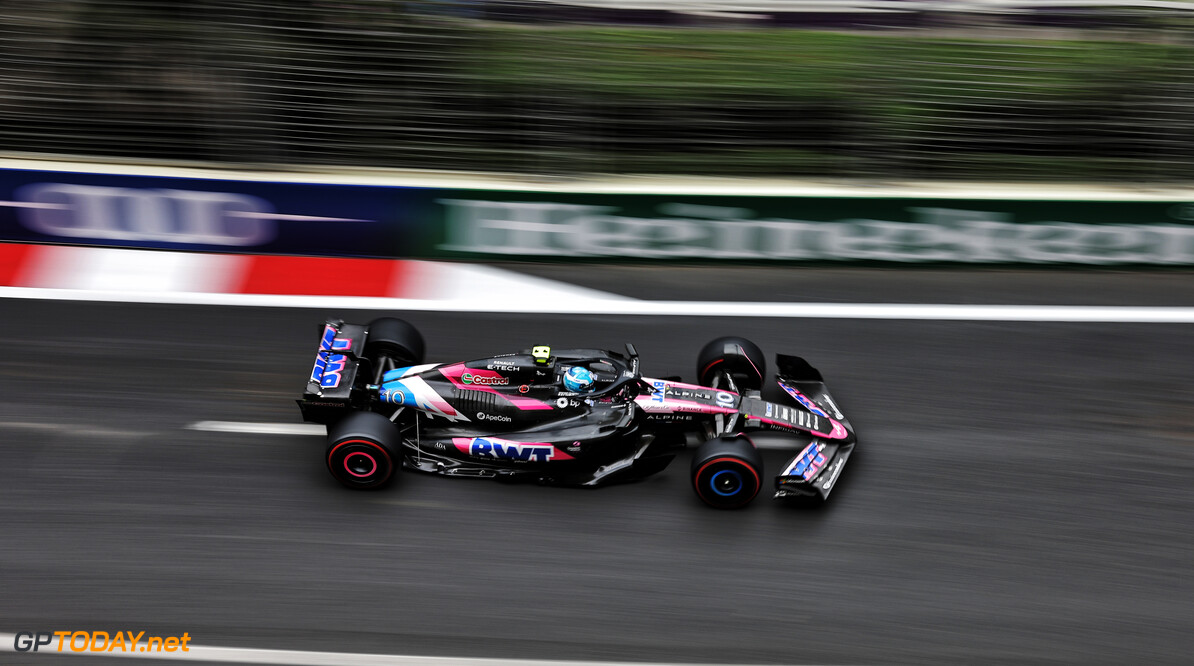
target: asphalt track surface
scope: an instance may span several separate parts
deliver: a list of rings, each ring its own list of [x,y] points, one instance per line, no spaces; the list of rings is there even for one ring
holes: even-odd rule
[[[135,629],[168,636],[189,632],[194,644],[438,656],[736,663],[1078,663],[1188,663],[1194,651],[1194,387],[1194,333],[1189,325],[614,317],[411,313],[428,340],[430,361],[482,356],[537,344],[639,347],[646,373],[691,375],[696,350],[717,334],[744,333],[769,351],[799,352],[820,368],[861,435],[859,445],[828,505],[818,509],[780,504],[763,495],[744,512],[719,512],[703,508],[688,487],[686,457],[646,482],[589,491],[402,474],[393,488],[372,494],[342,490],[323,467],[323,441],[310,437],[185,431],[195,421],[298,422],[294,403],[310,364],[319,322],[329,313],[367,322],[376,312],[80,303],[0,299],[7,344],[0,380],[0,632]],[[940,302],[982,302],[965,275],[941,272]],[[1124,303],[1105,296],[1099,304],[1191,304],[1185,295],[1141,303],[1128,273]],[[0,654],[2,663],[79,663],[79,658]],[[1064,301],[1056,279],[1042,277],[1033,290],[1038,299]],[[890,273],[877,273],[858,293],[886,293]],[[710,271],[688,289],[749,276]],[[767,452],[770,473],[785,461],[780,452]],[[1114,273],[1094,273],[1092,280],[1119,284]],[[1143,279],[1185,277],[1161,271]]]
[[[862,268],[782,266],[713,268],[689,265],[673,265],[663,269],[646,264],[634,266],[585,265],[572,262],[533,264],[504,263],[503,268],[639,299],[667,300],[836,303],[916,303],[988,305],[1194,306],[1194,274],[1190,270],[1157,268],[1141,270],[1071,268],[973,267],[960,271],[952,267],[907,266]]]

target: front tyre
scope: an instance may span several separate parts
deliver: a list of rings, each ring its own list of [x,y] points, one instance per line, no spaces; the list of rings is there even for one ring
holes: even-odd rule
[[[698,355],[697,366],[698,384],[713,387],[719,373],[732,377],[738,390],[760,390],[763,386],[766,373],[765,357],[759,347],[750,340],[739,337],[730,336],[714,339],[704,346]],[[727,388],[725,385],[716,388]]]
[[[355,489],[369,489],[380,488],[389,482],[396,468],[401,465],[401,436],[397,427],[382,415],[371,412],[354,412],[328,427],[328,445],[326,460],[330,472],[344,486]]]
[[[763,476],[763,458],[751,441],[743,435],[724,436],[706,441],[697,449],[691,468],[691,477],[697,496],[709,506],[721,509],[735,509],[744,507],[756,497],[760,489]]]

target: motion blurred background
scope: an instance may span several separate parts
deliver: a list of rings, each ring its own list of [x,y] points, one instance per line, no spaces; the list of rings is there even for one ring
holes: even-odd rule
[[[0,5],[0,146],[11,151],[266,165],[308,165],[496,171],[567,177],[595,173],[905,179],[1172,181],[1194,177],[1194,4],[1183,1],[964,0],[935,2],[908,0],[294,0],[285,1],[5,0]]]
[[[515,294],[522,311],[399,312],[423,330],[431,362],[472,358],[542,344],[615,348],[634,341],[649,375],[691,374],[698,348],[719,334],[749,336],[767,352],[799,353],[819,367],[861,438],[828,505],[810,511],[760,498],[745,512],[703,508],[689,487],[687,456],[645,482],[588,492],[406,475],[384,493],[347,493],[326,473],[324,437],[287,434],[325,316],[362,322],[391,313],[332,307],[258,307],[154,301],[84,303],[54,300],[62,288],[127,289],[191,284],[164,267],[177,258],[205,275],[231,271],[188,261],[205,252],[301,253],[330,246],[326,223],[374,221],[339,236],[341,255],[502,261],[501,270],[641,299],[1074,306],[1155,306],[1188,314],[1194,301],[1188,185],[1194,177],[1194,0],[0,0],[0,157],[86,160],[100,166],[7,166],[3,215],[18,242],[0,244],[0,316],[10,331],[0,382],[0,632],[102,629],[191,636],[195,645],[413,655],[718,663],[1189,664],[1194,653],[1193,338],[1186,323],[1034,321],[867,320],[660,316],[535,313],[540,282],[519,291],[485,271],[460,280],[471,293],[486,281]],[[433,200],[493,198],[499,226],[504,203],[558,205],[573,253],[555,263],[508,262],[509,254],[419,254],[398,232],[434,230]],[[915,188],[872,205],[868,193],[891,181],[1016,183],[993,197],[923,204],[965,209],[952,219],[905,219]],[[833,182],[850,196],[720,199],[698,210],[704,177]],[[708,230],[775,221],[829,240],[813,266],[763,245],[740,248]],[[686,195],[571,196],[563,189],[605,174],[676,176],[699,184]],[[1179,193],[1115,207],[1099,199],[1014,202],[1020,182],[1077,189],[1099,184]],[[504,173],[533,193],[403,187],[404,170]],[[296,182],[261,184],[242,171],[328,171],[398,173],[390,184],[339,190]],[[569,201],[586,210],[623,209],[615,223],[649,232],[614,234],[603,255],[570,230]],[[11,261],[57,251],[56,269],[88,268],[87,281],[21,283]],[[184,197],[214,192],[232,203],[195,227]],[[268,282],[323,286],[330,269],[297,269]],[[234,235],[248,218],[276,233],[253,247]],[[215,167],[206,171],[102,172],[124,164]],[[87,198],[36,192],[42,183],[86,186]],[[266,427],[224,433],[194,427],[210,421]],[[768,451],[767,472],[782,470],[790,452]],[[988,246],[951,241],[982,226]],[[660,228],[653,254],[631,246]],[[398,251],[372,239],[392,231]],[[733,263],[703,262],[706,248]]]

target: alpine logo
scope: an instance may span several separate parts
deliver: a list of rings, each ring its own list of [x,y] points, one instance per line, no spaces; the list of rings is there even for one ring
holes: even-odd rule
[[[477,458],[495,460],[504,460],[516,462],[542,462],[573,459],[572,457],[547,443],[526,443],[514,442],[492,438],[453,438],[453,442],[459,450]]]
[[[466,372],[461,375],[461,382],[467,385],[509,385],[509,379],[505,377],[495,376],[481,376]]]

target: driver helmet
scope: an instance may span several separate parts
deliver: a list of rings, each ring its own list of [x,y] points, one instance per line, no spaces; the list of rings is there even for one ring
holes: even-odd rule
[[[564,374],[563,383],[567,390],[575,392],[587,392],[593,390],[595,383],[595,378],[593,373],[584,367],[574,366],[569,368]]]

